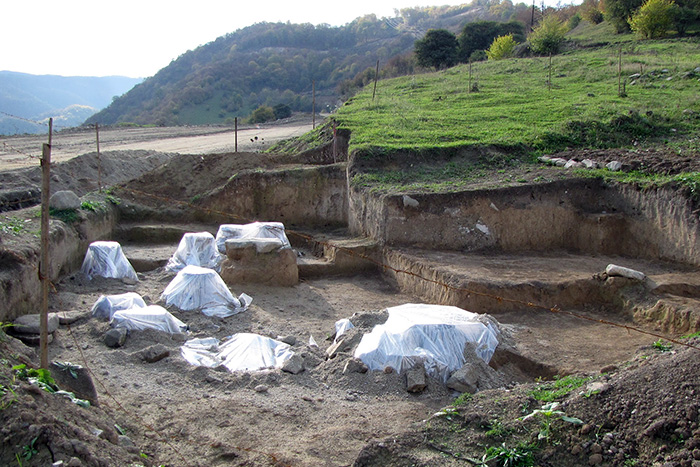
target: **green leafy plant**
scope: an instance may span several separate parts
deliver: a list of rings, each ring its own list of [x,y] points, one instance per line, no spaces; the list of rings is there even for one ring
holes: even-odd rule
[[[29,460],[38,453],[38,449],[36,448],[35,444],[38,438],[39,437],[34,437],[29,444],[22,446],[22,452],[21,457],[25,460]]]
[[[77,210],[74,209],[58,210],[51,208],[50,207],[49,212],[50,216],[60,220],[67,224],[71,224],[77,221],[79,216]]]
[[[96,211],[102,207],[100,203],[99,202],[86,200],[81,203],[81,209],[89,211],[94,212]]]
[[[564,412],[558,409],[561,403],[555,402],[551,402],[523,417],[520,420],[524,421],[534,417],[540,421],[540,427],[538,435],[538,440],[544,440],[549,443],[553,434],[554,422],[558,420],[574,424],[583,424],[583,421],[577,418],[566,416]]]
[[[120,205],[121,203],[121,199],[111,194],[107,194],[106,196],[105,194],[105,200],[110,203],[114,205]]]
[[[568,28],[556,15],[547,15],[533,31],[528,38],[531,47],[534,52],[540,54],[557,54],[561,45],[564,41]]]
[[[481,459],[475,462],[479,466],[519,467],[531,467],[535,465],[535,460],[533,454],[536,448],[534,445],[526,444],[519,444],[514,447],[507,447],[505,443],[500,446],[489,446]]]
[[[25,229],[26,223],[31,222],[27,219],[24,220],[16,217],[5,216],[3,221],[0,221],[0,233],[5,234],[20,235]]]
[[[664,342],[662,339],[659,339],[653,343],[652,346],[654,349],[662,353],[671,351],[672,349],[672,345]]]
[[[671,0],[647,0],[632,16],[628,21],[631,29],[640,37],[646,39],[651,39],[660,38],[666,35],[667,31],[671,29],[673,25],[675,3]]]
[[[489,60],[500,60],[512,57],[517,44],[512,34],[507,34],[509,35],[500,36],[495,39],[487,51],[487,56]]]
[[[473,399],[473,394],[466,392],[461,394],[457,397],[453,403],[453,407],[458,407],[467,405],[471,403]]]

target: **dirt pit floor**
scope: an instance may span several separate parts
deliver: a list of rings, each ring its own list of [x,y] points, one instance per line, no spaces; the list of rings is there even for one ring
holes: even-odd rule
[[[51,299],[54,311],[80,311],[85,316],[68,328],[62,326],[50,348],[50,360],[88,366],[94,376],[100,404],[136,445],[132,450],[144,455],[156,465],[267,465],[328,466],[351,465],[365,444],[398,435],[451,403],[457,394],[432,380],[426,390],[415,395],[406,391],[404,377],[393,372],[343,373],[351,354],[343,354],[326,361],[325,352],[337,320],[362,315],[370,327],[386,318],[379,312],[389,306],[422,302],[419,298],[400,293],[379,275],[306,280],[291,288],[254,285],[231,288],[235,296],[243,292],[254,298],[249,310],[227,318],[211,318],[197,312],[170,311],[190,327],[190,334],[173,336],[157,331],[132,332],[122,348],[110,349],[102,342],[109,323],[89,316],[89,310],[100,295],[135,291],[148,303],[161,303],[158,298],[175,274],[161,269],[139,274],[141,279],[137,285],[128,285],[118,280],[97,278],[89,281],[78,273],[59,282]],[[653,342],[653,338],[568,317],[530,309],[494,315],[520,348],[550,367],[596,373],[603,367],[632,357],[639,347]],[[188,338],[215,337],[221,340],[242,331],[275,338],[293,336],[296,340],[293,350],[303,355],[306,370],[296,375],[277,370],[238,373],[192,366],[180,356],[180,347]],[[156,346],[170,355],[152,364],[143,360],[142,350]],[[318,344],[318,349],[308,345],[311,336]]]

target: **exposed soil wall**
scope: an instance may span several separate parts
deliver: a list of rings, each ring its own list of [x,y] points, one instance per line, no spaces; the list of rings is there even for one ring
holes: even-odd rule
[[[349,225],[352,232],[368,236],[390,246],[411,246],[438,249],[471,251],[490,248],[505,252],[538,251],[560,249],[596,254],[617,254],[635,257],[667,259],[700,265],[698,233],[700,229],[698,217],[692,210],[692,204],[679,191],[668,188],[643,191],[626,185],[609,186],[596,179],[575,179],[550,183],[445,194],[373,195],[363,190],[353,188],[349,206]]]
[[[99,211],[86,213],[81,211],[82,219],[71,225],[53,219],[50,224],[50,279],[55,282],[62,276],[79,268],[90,243],[97,240],[110,238],[118,219],[117,209],[110,205]],[[21,251],[15,251],[16,254],[2,254],[2,268],[0,268],[0,321],[5,322],[25,314],[38,313],[41,305],[41,284],[38,272],[41,253],[38,237],[32,245],[25,245]]]

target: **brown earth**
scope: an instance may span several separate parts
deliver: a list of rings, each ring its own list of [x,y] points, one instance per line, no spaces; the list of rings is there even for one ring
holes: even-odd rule
[[[108,349],[102,341],[109,324],[90,317],[88,311],[99,295],[135,291],[154,304],[173,275],[160,269],[142,273],[138,285],[100,279],[89,281],[77,274],[63,278],[51,293],[51,310],[61,312],[78,311],[79,320],[58,330],[50,348],[50,359],[89,367],[99,396],[99,405],[85,409],[18,379],[10,368],[19,362],[37,366],[36,351],[7,336],[0,343],[2,387],[0,465],[45,465],[62,459],[65,465],[302,465],[477,465],[486,445],[514,448],[517,442],[535,442],[539,427],[536,420],[517,420],[542,404],[531,396],[534,374],[501,371],[510,380],[504,388],[481,391],[453,413],[434,414],[453,402],[455,395],[434,380],[422,394],[406,393],[403,377],[393,372],[344,373],[348,353],[326,361],[323,353],[336,320],[353,316],[368,329],[382,318],[381,309],[421,299],[398,291],[392,281],[378,274],[308,279],[291,288],[252,285],[233,287],[234,294],[245,292],[255,299],[249,310],[226,319],[212,319],[195,312],[170,311],[190,326],[191,335],[173,337],[152,331],[132,333],[122,349]],[[586,322],[569,315],[527,310],[496,314],[507,340],[535,363],[553,368],[562,374],[572,372],[595,378],[563,400],[562,411],[585,422],[583,427],[555,420],[553,435],[536,450],[537,465],[644,465],[695,466],[700,460],[698,339],[694,348],[651,346],[657,337],[595,323],[600,318],[634,326],[625,315],[583,306],[577,312],[594,320]],[[276,370],[237,374],[189,366],[179,355],[179,347],[186,338],[214,336],[222,339],[236,332],[253,332],[273,337],[295,336],[294,350],[303,355],[306,370],[296,375]],[[668,171],[697,170],[697,159],[655,152],[644,166],[671,167]],[[633,163],[647,157],[630,151],[597,152],[568,155]],[[207,190],[213,180],[224,175],[201,160],[201,185],[186,186],[185,198]],[[148,181],[155,192],[168,195],[178,183],[175,169],[167,177]],[[73,178],[76,189],[96,175],[89,156],[76,166],[85,172]],[[3,232],[1,246],[20,250],[21,243],[36,240]],[[170,354],[155,363],[144,362],[142,350],[156,346]],[[547,260],[532,259],[531,275],[544,278],[557,267],[547,270]],[[27,232],[36,231],[35,208],[9,214],[28,220]],[[181,174],[192,170],[193,157],[182,158]],[[117,438],[121,429],[135,445]],[[321,350],[307,345],[312,335]],[[547,168],[559,176],[567,176],[561,169]],[[653,323],[640,329],[657,332]],[[590,275],[601,272],[591,263]],[[134,245],[143,251],[154,247]]]

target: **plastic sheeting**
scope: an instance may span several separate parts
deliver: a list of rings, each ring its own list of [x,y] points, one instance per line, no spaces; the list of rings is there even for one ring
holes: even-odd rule
[[[273,339],[252,333],[240,333],[232,336],[225,342],[220,344],[216,338],[190,339],[181,348],[181,353],[184,359],[194,366],[218,367],[222,365],[230,371],[255,371],[270,368],[281,368],[286,361],[294,355],[289,345]]]
[[[216,241],[213,235],[209,232],[185,233],[179,244],[177,249],[166,265],[166,269],[172,271],[178,271],[189,265],[191,265],[218,270],[222,259],[222,257],[217,250]]]
[[[284,225],[279,222],[255,222],[248,224],[225,224],[220,226],[217,232],[216,239],[216,245],[218,250],[222,255],[226,254],[225,244],[226,240],[233,239],[247,240],[264,239],[279,239],[284,247],[290,247],[289,241],[286,235]]]
[[[161,299],[168,305],[172,305],[182,310],[201,310],[206,316],[227,317],[245,311],[252,301],[250,296],[242,294],[237,298],[233,296],[227,286],[215,270],[189,265],[177,273],[176,277],[170,282],[162,294]]]
[[[346,333],[346,332],[351,329],[355,327],[348,318],[344,318],[339,320],[335,324],[335,335],[334,342],[337,342],[339,337]]]
[[[99,276],[107,278],[126,278],[134,281],[138,281],[137,274],[128,260],[123,253],[121,246],[118,242],[108,241],[99,241],[90,243],[80,271],[90,280],[95,276]]]
[[[137,330],[154,329],[172,334],[185,332],[188,326],[175,317],[164,308],[157,305],[151,305],[149,306],[132,308],[115,312],[110,322],[111,327],[123,327],[129,330]]]
[[[111,320],[115,312],[132,308],[146,307],[146,304],[143,299],[138,293],[132,292],[127,293],[111,295],[101,295],[92,307],[91,312],[93,317]]]
[[[428,374],[445,382],[451,373],[465,365],[464,351],[466,342],[472,342],[476,348],[476,354],[488,364],[498,344],[497,331],[485,316],[472,313],[456,307],[449,306],[418,304],[406,304],[400,306],[388,308],[389,317],[385,324],[375,326],[371,333],[364,335],[353,356],[360,359],[372,370],[381,370],[388,366],[399,372],[412,367],[419,358],[423,360]]]

